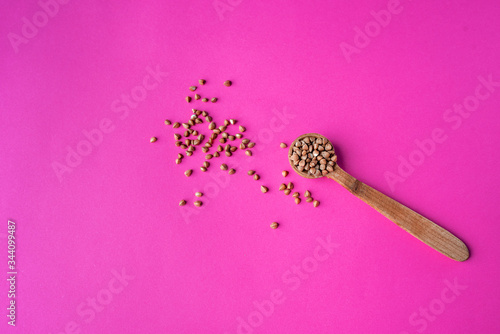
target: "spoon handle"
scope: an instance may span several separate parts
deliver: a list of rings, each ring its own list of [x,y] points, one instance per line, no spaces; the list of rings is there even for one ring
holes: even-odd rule
[[[458,238],[448,231],[400,203],[356,179],[336,165],[333,171],[326,176],[336,181],[356,196],[402,228],[406,231],[431,247],[454,260],[461,261],[466,261],[469,257],[469,251],[466,245]]]

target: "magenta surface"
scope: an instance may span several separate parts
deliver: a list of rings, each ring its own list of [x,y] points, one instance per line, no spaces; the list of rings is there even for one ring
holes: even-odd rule
[[[205,1],[70,1],[65,4],[49,0],[4,2],[0,14],[0,214],[0,307],[0,333],[447,333],[500,333],[499,243],[498,170],[500,90],[500,3],[496,1],[255,1],[227,0]],[[291,173],[285,180],[280,171],[290,170],[285,151],[278,146],[310,131],[329,137],[337,149],[341,168],[427,217],[463,239],[472,252],[469,260],[459,264],[418,241],[329,179],[308,180]],[[257,142],[252,159],[238,151],[232,158],[219,157],[205,174],[200,171],[204,155],[199,149],[178,166],[174,161],[179,151],[172,136],[180,131],[164,124],[164,119],[186,122],[193,107],[209,111],[217,123],[232,117],[248,128],[244,135]],[[9,219],[16,223],[16,327],[8,324],[7,223]],[[298,205],[278,191],[279,183],[292,181],[302,194],[307,188],[322,204],[316,208],[304,201]],[[183,100],[201,77],[208,83],[197,90],[202,96],[219,97],[217,104]],[[193,207],[194,191],[205,192],[202,208]],[[229,177],[218,168],[223,161],[238,171]],[[256,182],[245,173],[254,168],[262,178]],[[188,167],[195,170],[189,179],[182,174]],[[276,231],[268,227],[273,220],[281,224]],[[227,78],[235,83],[230,88],[221,85]],[[267,185],[271,191],[262,195],[260,185]],[[177,202],[186,199],[189,205],[181,209]]]

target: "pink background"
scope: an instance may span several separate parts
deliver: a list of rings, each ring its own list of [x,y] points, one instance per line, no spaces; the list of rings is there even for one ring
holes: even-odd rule
[[[402,1],[389,23],[378,31],[370,12],[387,9],[387,1],[218,1],[226,5],[224,13],[210,1],[70,1],[58,10],[39,31],[14,49],[8,33],[21,35],[25,16],[30,22],[42,8],[36,1],[4,1],[0,13],[0,179],[1,185],[0,266],[7,277],[7,219],[17,222],[17,328],[7,325],[7,281],[0,283],[0,333],[238,333],[239,318],[254,323],[239,333],[500,333],[499,247],[498,170],[500,88],[479,90],[490,95],[460,124],[443,120],[446,110],[474,95],[480,76],[500,82],[499,1]],[[340,166],[361,180],[399,200],[459,236],[471,249],[471,259],[459,264],[430,249],[328,179],[307,180],[291,174],[288,178],[302,194],[308,188],[321,203],[317,209],[304,202],[298,206],[276,189],[283,180],[280,171],[289,168],[285,152],[278,145],[306,132],[319,132],[330,138],[338,151]],[[174,129],[163,124],[163,120],[186,121],[193,107],[207,109],[218,123],[231,116],[247,127],[246,134],[257,142],[252,160],[239,152],[231,158],[219,158],[205,174],[198,169],[204,159],[200,150],[180,165],[173,163],[179,150],[173,144]],[[58,178],[51,164],[64,164],[68,146],[74,149],[85,139],[83,131],[95,130],[104,119],[112,121],[111,130],[80,164]],[[447,137],[411,174],[391,188],[384,176],[386,172],[398,173],[399,158],[419,157],[415,140],[428,139],[435,128],[441,128]],[[141,85],[149,67],[169,73],[126,115],[111,105]],[[208,83],[198,91],[220,99],[217,104],[185,103],[188,87],[204,77]],[[369,25],[373,37],[348,58],[342,53],[341,42],[355,46],[356,27]],[[270,299],[274,290],[281,290],[281,302],[260,318],[254,303]],[[320,238],[330,237],[336,245],[331,255],[322,250],[323,262],[311,262]],[[236,174],[216,181],[221,161],[238,165]],[[194,191],[206,192],[202,209],[193,208]],[[85,305],[88,297],[107,302],[96,312]],[[289,273],[294,265],[306,266],[308,276]],[[262,176],[258,183],[245,174],[250,167]],[[114,276],[123,270],[130,278],[120,285]],[[286,111],[286,128],[274,117]],[[183,212],[177,204],[182,197],[190,202]],[[187,167],[196,170],[190,179],[182,174]],[[259,192],[261,183],[272,189],[266,195]],[[235,83],[228,89],[221,84],[228,78]],[[281,224],[278,230],[268,228],[273,220]],[[160,138],[156,144],[148,143],[151,135]],[[459,286],[454,293],[447,286],[455,282]],[[109,285],[120,291],[110,295]]]

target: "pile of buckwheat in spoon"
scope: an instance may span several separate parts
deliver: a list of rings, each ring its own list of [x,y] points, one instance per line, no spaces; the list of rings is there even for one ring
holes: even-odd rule
[[[299,172],[306,172],[310,175],[316,177],[324,176],[333,171],[333,169],[337,160],[337,156],[331,143],[325,138],[318,138],[311,136],[307,136],[297,141],[292,149],[293,153],[290,158],[292,164],[296,167]]]

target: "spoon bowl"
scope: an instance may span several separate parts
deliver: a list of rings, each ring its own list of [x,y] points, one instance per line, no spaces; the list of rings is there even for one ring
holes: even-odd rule
[[[332,146],[332,149],[328,151],[334,151],[333,144],[324,136],[320,134],[316,133],[308,133],[298,137],[294,142],[290,145],[288,155],[289,162],[293,170],[301,176],[312,179],[319,178],[327,175],[322,174],[317,176],[311,173],[307,170],[299,170],[298,166],[295,165],[292,159],[293,154],[296,153],[294,150],[301,146],[301,142],[306,138],[313,138],[322,140],[322,146],[329,144]],[[335,154],[335,161],[337,159]]]
[[[448,231],[407,207],[358,180],[340,168],[336,162],[337,158],[333,146],[327,138],[317,133],[309,133],[300,136],[290,145],[288,156],[291,167],[298,174],[306,178],[317,178],[325,176],[334,180],[356,196],[403,229],[432,248],[457,261],[466,261],[469,257],[469,251],[466,245],[458,238]],[[314,138],[315,142],[310,141]]]

